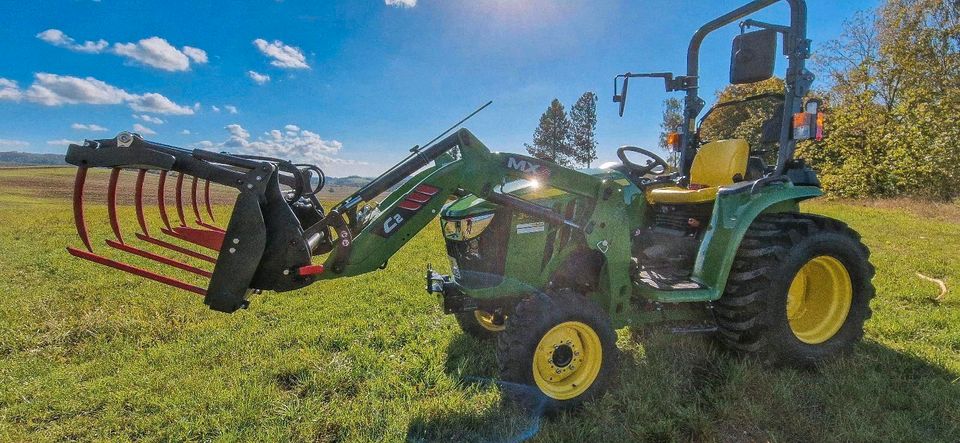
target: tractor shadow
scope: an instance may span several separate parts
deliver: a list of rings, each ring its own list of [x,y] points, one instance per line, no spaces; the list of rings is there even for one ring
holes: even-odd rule
[[[409,441],[522,441],[538,435],[543,424],[548,430],[541,438],[565,440],[628,441],[755,441],[764,440],[805,441],[848,441],[906,440],[919,441],[960,441],[960,375],[921,358],[885,346],[868,339],[859,344],[852,355],[813,370],[773,367],[725,352],[710,335],[677,336],[655,327],[637,331],[621,330],[618,345],[621,351],[620,372],[606,396],[590,403],[580,413],[562,414],[562,420],[554,419],[535,410],[523,409],[502,400],[487,408],[464,410],[414,419],[407,428]],[[499,384],[493,343],[462,335],[449,342],[445,370],[468,396],[489,389],[527,389]]]
[[[505,401],[502,396],[489,407],[452,412],[413,419],[408,427],[407,440],[414,442],[454,441],[461,442],[518,442],[530,439],[539,432],[543,417],[544,401],[538,390],[527,386],[499,382],[494,340],[479,340],[467,334],[460,334],[451,340],[446,351],[445,373],[456,382],[465,396],[489,396],[491,390],[511,390],[529,398],[525,405],[518,405]]]

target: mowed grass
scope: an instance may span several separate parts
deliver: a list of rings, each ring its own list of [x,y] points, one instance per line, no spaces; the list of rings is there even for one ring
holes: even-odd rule
[[[831,202],[805,203],[804,210],[843,219],[864,235],[877,271],[873,318],[866,324],[866,339],[853,356],[813,371],[768,368],[724,353],[708,336],[675,336],[657,328],[620,330],[621,371],[610,393],[577,413],[542,419],[502,403],[492,345],[463,335],[452,318],[442,314],[436,299],[423,291],[423,271],[428,262],[442,269],[446,262],[438,229],[430,225],[391,260],[388,269],[359,277],[319,283],[296,292],[255,296],[250,309],[229,315],[209,311],[196,296],[70,257],[63,247],[80,244],[74,232],[70,203],[63,192],[43,192],[32,185],[48,176],[69,187],[69,170],[60,169],[0,170],[0,294],[0,441],[112,440],[413,441],[512,441],[530,437],[535,441],[960,441],[960,260],[960,209],[947,205],[933,215],[906,204]],[[103,204],[91,204],[88,219],[94,239],[111,237]],[[916,276],[916,272],[943,280],[951,290],[941,302],[933,301],[939,287]],[[131,206],[121,207],[128,237],[135,230]],[[95,249],[118,258],[98,240]],[[149,223],[158,226],[154,208]],[[229,208],[217,207],[221,219]]]

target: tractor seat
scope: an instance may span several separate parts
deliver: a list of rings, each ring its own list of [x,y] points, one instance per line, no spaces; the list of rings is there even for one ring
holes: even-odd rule
[[[691,167],[690,178],[690,185],[685,188],[677,186],[660,187],[651,189],[646,192],[647,201],[652,204],[692,204],[709,202],[714,200],[720,188],[743,180],[746,173],[749,150],[748,142],[743,139],[731,139],[711,142],[704,145],[700,148],[695,156]]]

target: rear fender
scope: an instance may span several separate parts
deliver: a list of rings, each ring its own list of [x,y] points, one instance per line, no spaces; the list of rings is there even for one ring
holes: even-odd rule
[[[739,246],[746,232],[757,216],[763,213],[774,212],[799,212],[799,202],[822,195],[822,190],[812,186],[795,186],[790,183],[770,184],[754,192],[750,182],[740,186],[724,189],[718,194],[709,228],[705,234],[700,247],[692,275],[693,279],[708,286],[710,290],[707,300],[716,300],[722,295]]]

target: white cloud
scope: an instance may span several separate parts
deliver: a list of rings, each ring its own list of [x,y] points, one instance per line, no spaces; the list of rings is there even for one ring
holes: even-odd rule
[[[145,38],[136,43],[118,43],[114,44],[113,50],[116,54],[124,56],[149,66],[168,71],[185,71],[189,69],[190,60],[186,55],[171,45],[164,39],[156,37]]]
[[[271,65],[282,68],[299,69],[308,69],[309,65],[306,63],[305,56],[299,48],[286,45],[281,40],[275,40],[271,43],[263,39],[257,39],[252,42],[263,54],[272,59]]]
[[[75,40],[57,29],[49,29],[36,35],[36,37],[52,45],[66,48],[73,51],[87,53],[100,53],[110,44],[106,41],[101,39],[97,41],[86,41],[82,44],[78,44]]]
[[[4,78],[0,78],[0,100],[5,100],[18,101],[22,98],[23,92],[19,89],[18,82]]]
[[[108,130],[107,128],[94,124],[89,124],[73,123],[71,126],[72,129],[78,130],[82,130],[96,132],[103,132]]]
[[[244,140],[249,139],[250,135],[248,131],[247,131],[238,124],[230,124],[225,127],[230,134],[231,139]]]
[[[197,64],[204,64],[208,62],[208,55],[204,50],[186,45],[179,50],[162,37],[154,36],[136,42],[124,43],[114,43],[110,52],[148,66],[168,71],[184,71],[189,70],[191,61]],[[36,37],[52,45],[69,49],[73,51],[96,54],[106,51],[110,45],[106,40],[90,41],[79,44],[72,38],[57,29],[49,29],[36,35]]]
[[[50,140],[46,142],[47,145],[56,146],[66,146],[72,144],[83,144],[79,141],[70,140],[64,139],[59,139],[57,140]]]
[[[31,143],[24,141],[18,140],[4,139],[0,139],[0,148],[22,148],[29,147]]]
[[[132,117],[138,120],[141,120],[149,123],[158,124],[164,124],[165,121],[157,117],[152,116],[147,114],[133,114]]]
[[[30,101],[49,106],[57,106],[65,104],[119,104],[133,99],[135,96],[123,90],[91,77],[82,78],[45,73],[36,73],[34,82],[25,93],[25,97]]]
[[[220,108],[215,105],[211,105],[211,110],[214,112],[220,112]]]
[[[271,80],[270,76],[265,74],[261,74],[257,72],[251,70],[246,73],[253,81],[259,85],[263,85]]]
[[[155,131],[148,127],[142,125],[138,123],[136,123],[132,126],[134,131],[143,135],[155,135],[156,133]]]
[[[184,129],[180,131],[181,136],[182,135],[190,135],[191,133],[191,131],[187,129]]]
[[[224,108],[228,113],[232,114],[236,114],[238,113],[238,109],[235,106],[231,105],[225,105]]]
[[[342,165],[366,165],[366,162],[361,162],[334,157],[342,151],[342,143],[335,140],[324,140],[317,134],[308,130],[304,130],[294,125],[287,125],[284,132],[276,129],[266,132],[258,139],[251,139],[250,133],[239,124],[230,124],[225,127],[229,134],[229,138],[221,143],[214,143],[210,141],[203,141],[193,145],[198,148],[211,149],[223,149],[245,154],[259,155],[286,159],[296,162],[303,162],[327,165],[333,164]]]
[[[205,51],[194,47],[184,46],[182,51],[173,46],[165,39],[155,36],[140,40],[135,43],[114,43],[113,52],[145,65],[168,71],[184,71],[189,70],[191,60],[199,64],[207,63],[207,55]]]
[[[148,112],[169,115],[193,115],[195,110],[187,106],[178,105],[163,95],[156,93],[148,93],[140,95],[129,101],[129,105],[134,111],[143,112]]]
[[[102,105],[127,103],[134,111],[173,115],[194,115],[194,110],[185,106],[178,105],[163,95],[156,93],[132,94],[126,91],[91,77],[82,78],[45,73],[36,73],[34,83],[23,93],[23,97],[32,102],[48,106],[58,106],[66,104],[89,104]]]
[[[411,8],[417,5],[417,0],[385,0],[385,5],[392,6],[404,8]]]
[[[203,50],[198,48],[187,46],[182,46],[181,51],[196,63],[199,64],[204,64],[208,62],[208,58],[207,53]]]

